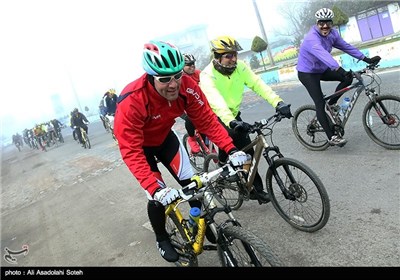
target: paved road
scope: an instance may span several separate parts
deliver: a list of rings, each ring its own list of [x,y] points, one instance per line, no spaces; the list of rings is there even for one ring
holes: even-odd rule
[[[109,135],[104,130],[99,122],[93,122],[89,129],[93,149],[85,150],[73,141],[69,130],[64,130],[66,143],[58,147],[51,147],[48,152],[32,151],[25,148],[19,153],[14,146],[2,149],[1,181],[2,185],[1,222],[1,236],[2,266],[132,266],[137,267],[173,266],[162,260],[155,248],[154,235],[150,231],[146,211],[146,199],[138,184],[122,161],[117,147]],[[362,96],[348,124],[346,136],[350,142],[343,148],[331,148],[323,152],[311,152],[302,147],[292,135],[289,119],[277,124],[274,137],[285,155],[303,161],[319,175],[330,195],[332,209],[331,217],[325,228],[313,234],[301,232],[290,227],[277,213],[271,204],[260,206],[253,201],[245,203],[235,214],[243,224],[267,241],[288,266],[399,266],[400,209],[399,205],[400,167],[399,152],[386,150],[378,146],[367,137],[361,126],[361,110],[367,98]],[[308,103],[308,96],[298,84],[285,84],[276,88],[285,100],[289,100],[295,110],[300,104]],[[272,113],[270,106],[254,97],[246,97],[246,104],[243,109],[245,119],[251,121]],[[10,264],[4,259],[5,247],[18,252],[25,244],[29,246],[29,253],[25,256],[17,256],[17,264]],[[215,266],[217,258],[214,252],[207,252],[200,256],[200,266]],[[398,94],[398,79],[396,83],[387,85],[384,91]],[[398,71],[382,76],[389,80],[398,77]],[[181,134],[183,127],[180,121],[176,125],[177,131]],[[171,177],[166,175],[167,184],[174,185]]]

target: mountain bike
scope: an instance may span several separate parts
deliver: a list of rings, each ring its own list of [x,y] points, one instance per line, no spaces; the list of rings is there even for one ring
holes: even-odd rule
[[[245,152],[254,147],[254,156],[247,162],[241,172],[237,172],[238,178],[219,179],[216,186],[221,196],[215,196],[218,201],[222,204],[228,204],[232,209],[236,210],[240,208],[245,200],[249,200],[257,170],[259,170],[259,166],[262,155],[266,161],[268,166],[265,177],[266,185],[266,189],[269,194],[272,204],[280,216],[288,223],[296,229],[306,232],[314,232],[324,227],[328,221],[330,214],[330,204],[328,194],[323,184],[317,175],[305,164],[295,159],[284,157],[279,148],[274,143],[272,137],[274,127],[284,116],[279,113],[276,113],[269,118],[254,122],[247,133],[252,134],[256,134],[251,143],[242,149]],[[214,163],[215,155],[209,155],[205,161],[205,170],[208,171],[218,168],[218,165]],[[270,136],[270,145],[267,141],[267,136]],[[259,199],[259,204],[266,203]]]
[[[238,220],[234,217],[229,205],[225,205],[218,207],[214,198],[217,190],[215,188],[215,178],[229,176],[236,173],[229,163],[209,173],[201,173],[192,178],[192,183],[178,190],[181,198],[167,206],[165,211],[166,217],[166,227],[171,243],[179,254],[179,259],[175,264],[178,266],[198,266],[198,255],[207,250],[217,250],[219,259],[222,266],[234,267],[239,266],[283,266],[282,262],[278,258],[267,244],[257,236],[241,226]],[[202,204],[201,214],[194,230],[189,227],[189,219],[184,218],[184,211],[187,209],[181,209],[182,203],[191,201],[192,200],[199,200]],[[204,245],[204,239],[207,226],[210,228],[216,240],[216,245]],[[219,213],[226,213],[227,219],[220,217]]]
[[[87,134],[85,129],[84,128],[80,126],[79,129],[80,129],[83,145],[84,148],[86,149],[90,149],[91,147],[90,139],[89,138]],[[79,144],[79,139],[78,142]],[[75,126],[74,128],[76,128]]]
[[[199,172],[203,171],[204,165],[204,161],[207,156],[208,155],[212,153],[216,154],[218,150],[218,147],[210,140],[209,140],[207,136],[202,137],[202,135],[195,128],[195,133],[194,135],[197,142],[200,148],[200,152],[196,153],[193,153],[188,142],[189,141],[189,137],[188,133],[184,134],[183,139],[183,143],[186,150],[189,156],[190,162],[194,169]]]
[[[394,95],[380,95],[380,89],[381,79],[378,74],[373,71],[379,66],[376,64],[371,64],[360,71],[352,72],[357,81],[349,86],[330,95],[323,97],[327,105],[329,100],[353,89],[355,89],[348,108],[344,113],[339,110],[333,110],[332,106],[326,105],[326,110],[331,127],[333,127],[335,134],[341,137],[345,134],[345,126],[361,93],[364,92],[369,100],[365,106],[362,115],[362,120],[363,126],[368,136],[377,144],[387,149],[394,150],[400,149],[400,96]],[[315,105],[308,104],[300,107],[295,111],[292,122],[292,126],[295,136],[302,145],[311,150],[318,151],[322,151],[326,149],[330,146],[325,132],[317,119]]]

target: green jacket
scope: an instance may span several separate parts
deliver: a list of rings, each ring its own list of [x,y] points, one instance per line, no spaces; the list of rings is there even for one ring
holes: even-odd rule
[[[264,99],[275,108],[280,101],[283,101],[269,86],[242,61],[238,59],[236,70],[229,76],[222,75],[215,69],[212,62],[200,73],[200,86],[206,97],[214,113],[229,127],[229,123],[234,120],[240,110],[240,106],[243,98],[245,86],[249,88]]]

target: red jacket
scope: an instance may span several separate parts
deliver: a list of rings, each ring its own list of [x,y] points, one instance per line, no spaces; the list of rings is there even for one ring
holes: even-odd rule
[[[160,95],[148,81],[145,74],[138,79],[132,82],[125,87],[121,93],[114,120],[114,132],[117,138],[121,154],[124,161],[129,169],[139,182],[143,188],[153,195],[159,186],[146,160],[142,147],[148,147],[161,145],[173,126],[176,118],[182,115],[185,111],[197,129],[209,137],[218,147],[227,152],[235,148],[226,130],[219,122],[216,116],[211,109],[203,93],[198,85],[190,78],[184,75],[182,76],[179,97],[173,101],[169,101]]]
[[[195,69],[194,73],[192,74],[191,75],[185,72],[184,71],[184,75],[186,75],[190,77],[196,82],[197,82],[197,85],[200,81],[200,75],[201,71],[199,69]]]

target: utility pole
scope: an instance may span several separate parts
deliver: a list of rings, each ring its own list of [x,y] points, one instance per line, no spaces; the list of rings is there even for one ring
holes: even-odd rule
[[[270,48],[267,37],[265,32],[263,23],[259,13],[258,7],[256,3],[256,0],[251,0],[253,1],[253,5],[255,10],[259,25],[264,41],[267,43],[267,53],[270,60],[272,66],[276,66],[275,65]]]

